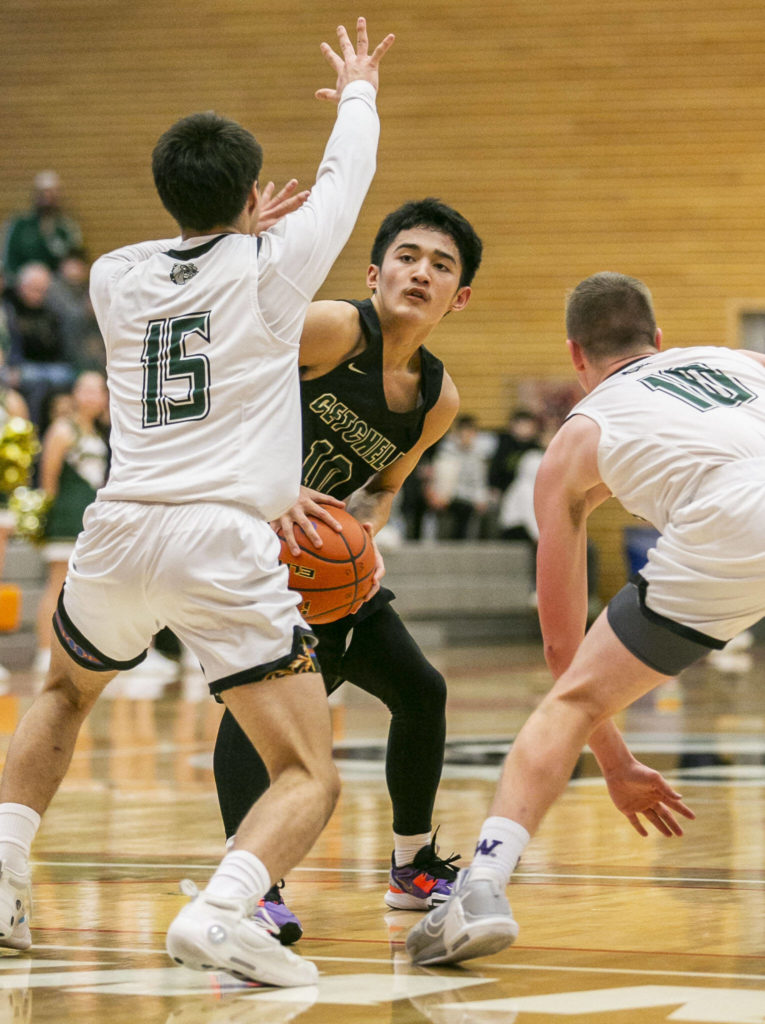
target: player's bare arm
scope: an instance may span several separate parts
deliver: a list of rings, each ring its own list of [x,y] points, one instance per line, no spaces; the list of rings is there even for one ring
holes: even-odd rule
[[[18,391],[10,390],[6,394],[6,399],[5,404],[7,413],[11,416],[25,419],[29,419],[29,410],[26,401]]]
[[[353,81],[367,81],[377,90],[379,86],[379,63],[395,41],[395,37],[391,32],[380,42],[370,55],[366,21],[364,17],[358,17],[356,27],[357,41],[355,51],[345,27],[341,25],[336,29],[342,57],[338,55],[326,41],[321,44],[321,50],[324,56],[337,75],[337,81],[334,89],[324,88],[317,90],[315,94],[317,98],[337,103],[346,85]]]
[[[55,498],[59,489],[59,483],[65,457],[75,441],[74,429],[68,420],[61,419],[53,423],[46,433],[41,454],[39,479],[41,487],[49,498]]]
[[[441,392],[438,399],[425,418],[421,435],[415,445],[387,467],[369,478],[366,483],[348,498],[348,509],[362,524],[368,524],[373,534],[377,533],[388,520],[394,498],[407,478],[416,467],[424,453],[444,436],[459,409],[459,395],[451,377],[444,371]]]
[[[359,354],[366,345],[360,325],[358,311],[351,303],[335,300],[312,302],[308,309],[301,336],[299,360],[301,379],[311,379],[328,373],[343,361]]]
[[[586,523],[589,512],[608,496],[600,478],[597,463],[597,448],[600,431],[595,422],[583,416],[574,416],[561,427],[545,453],[537,477],[535,489],[535,512],[540,533],[537,562],[537,591],[545,657],[551,671],[556,678],[568,667],[584,635],[587,615]]]

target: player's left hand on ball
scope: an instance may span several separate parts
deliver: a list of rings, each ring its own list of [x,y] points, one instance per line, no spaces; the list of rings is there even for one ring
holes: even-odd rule
[[[258,235],[266,231],[284,217],[302,206],[310,196],[310,190],[297,191],[298,179],[292,179],[274,196],[275,184],[269,181],[261,193],[258,208],[258,219],[254,233]]]
[[[695,818],[694,812],[683,802],[682,795],[673,789],[661,774],[633,759],[629,765],[622,767],[618,772],[605,776],[609,793],[615,805],[627,818],[634,829],[643,837],[648,836],[648,831],[638,814],[665,837],[682,836],[684,831],[674,815],[679,814],[691,820]]]
[[[280,518],[272,523],[273,529],[280,529],[292,555],[299,556],[301,550],[294,533],[294,525],[299,526],[313,545],[317,548],[321,548],[323,543],[310,519],[319,519],[338,532],[342,532],[342,527],[332,516],[327,506],[345,508],[345,502],[334,497],[301,485],[298,502]]]

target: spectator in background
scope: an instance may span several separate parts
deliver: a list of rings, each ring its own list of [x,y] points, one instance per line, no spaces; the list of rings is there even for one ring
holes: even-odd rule
[[[34,664],[35,671],[45,673],[50,662],[51,624],[76,537],[81,530],[84,512],[106,480],[109,457],[107,430],[108,394],[104,377],[98,372],[88,371],[78,377],[72,390],[71,414],[54,419],[44,435],[40,465],[40,485],[52,502],[46,517],[43,557],[48,566],[47,584],[37,608],[37,635],[38,649]]]
[[[63,212],[61,182],[57,173],[49,170],[38,173],[34,180],[32,207],[28,212],[11,217],[6,227],[2,257],[8,279],[12,280],[25,264],[33,262],[45,265],[52,271],[56,271],[63,260],[71,253],[82,249],[82,235],[78,224]]]
[[[405,540],[423,540],[425,519],[430,509],[428,498],[428,489],[432,476],[432,462],[437,446],[433,446],[424,453],[420,461],[404,482],[401,489],[401,512],[404,522]]]
[[[0,434],[11,418],[18,417],[25,419],[29,419],[27,405],[19,392],[0,386]],[[0,578],[2,578],[8,541],[15,528],[15,517],[13,513],[7,506],[8,494],[0,492]],[[10,671],[4,666],[0,664],[0,683],[6,683],[10,676]]]
[[[431,477],[427,485],[427,494],[430,507],[439,514],[439,539],[465,539],[481,535],[481,521],[489,502],[487,466],[483,446],[480,441],[476,417],[468,414],[462,414],[457,417],[453,428],[440,445],[433,460]]]
[[[534,508],[534,488],[538,469],[543,456],[542,446],[529,448],[518,454],[512,481],[502,495],[498,511],[497,525],[500,539],[508,541],[520,541],[526,544],[528,549],[528,559],[527,568],[531,603],[535,605],[536,579],[536,557],[539,534]]]
[[[75,251],[64,258],[51,280],[46,303],[60,319],[64,343],[68,359],[79,371],[94,370],[105,372],[106,358],[104,345],[89,295],[89,277],[90,267],[84,251]]]
[[[497,444],[489,465],[488,475],[489,485],[495,501],[500,502],[502,497],[515,478],[519,461],[525,452],[533,450],[541,452],[543,448],[542,439],[542,425],[539,418],[532,411],[520,407],[511,413],[506,430],[497,433]]]
[[[0,264],[0,362],[2,365],[3,381],[5,378],[5,364],[10,352],[11,344],[11,314],[6,297],[6,281],[2,264]]]
[[[52,390],[71,388],[75,373],[70,355],[67,351],[60,317],[49,307],[47,299],[53,273],[43,263],[27,263],[18,273],[14,286],[6,292],[5,305],[10,331],[10,349],[7,359],[8,370],[7,378],[23,395],[29,407],[30,417],[37,427],[41,427],[41,415],[45,401]]]

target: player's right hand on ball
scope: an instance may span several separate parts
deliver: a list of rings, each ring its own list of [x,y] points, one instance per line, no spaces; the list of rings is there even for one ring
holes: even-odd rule
[[[342,527],[332,516],[327,506],[345,508],[345,501],[301,485],[299,499],[291,509],[278,519],[270,524],[275,531],[280,529],[292,555],[299,556],[301,551],[294,534],[294,525],[300,526],[306,536],[316,548],[320,548],[323,543],[312,523],[311,518],[321,520],[338,532],[342,532]]]

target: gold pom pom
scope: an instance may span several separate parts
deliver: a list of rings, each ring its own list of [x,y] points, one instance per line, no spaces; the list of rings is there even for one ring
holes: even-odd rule
[[[51,504],[51,500],[42,489],[31,489],[24,486],[18,486],[12,493],[8,502],[8,507],[15,517],[17,535],[34,543],[41,543],[44,538],[44,533],[46,517]]]
[[[31,422],[20,417],[11,417],[5,424],[0,434],[0,493],[9,495],[17,488],[28,484],[34,459],[40,450],[40,445],[35,427]]]

